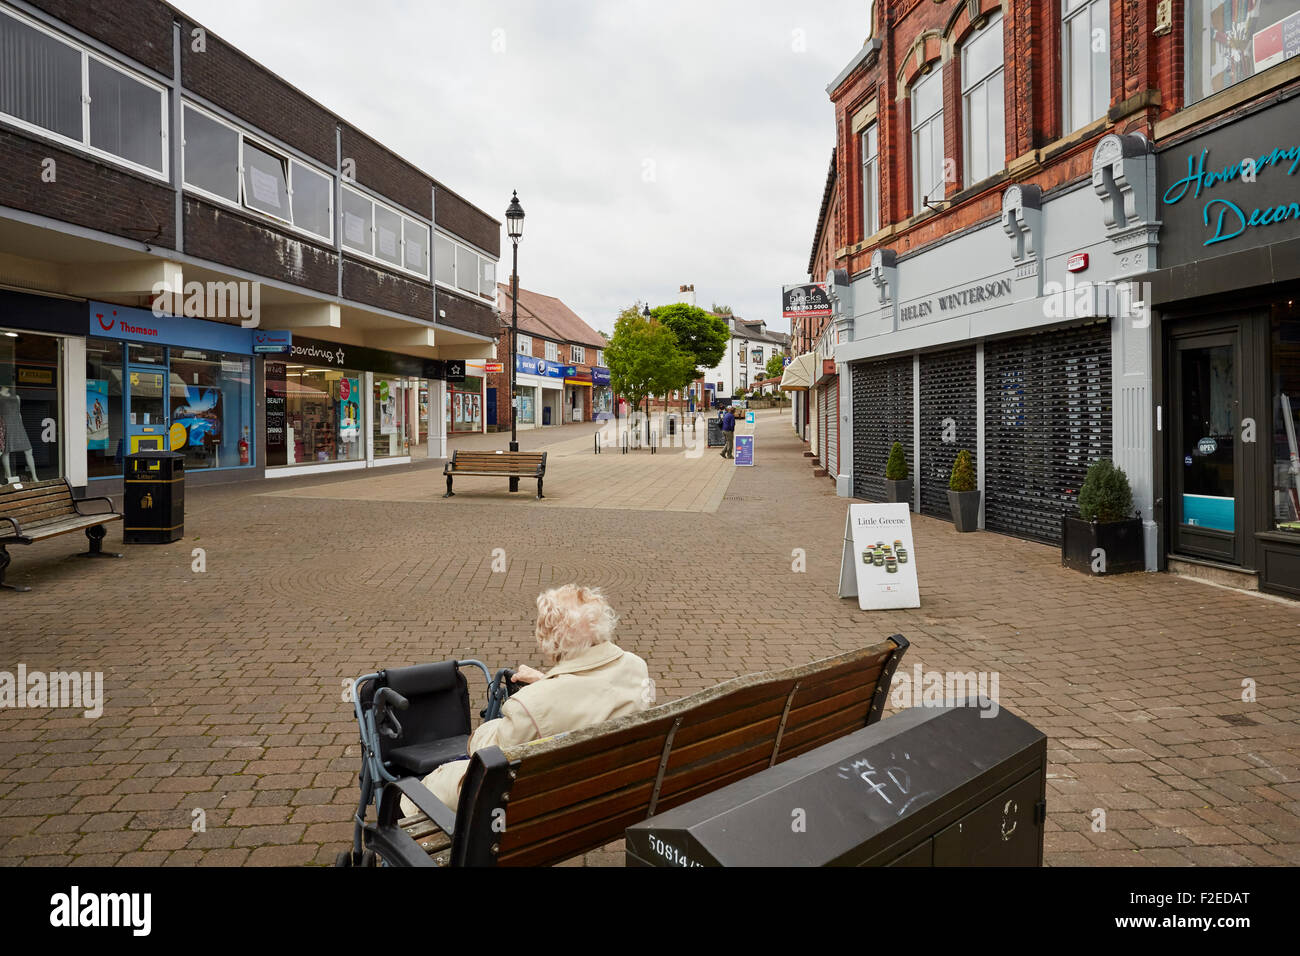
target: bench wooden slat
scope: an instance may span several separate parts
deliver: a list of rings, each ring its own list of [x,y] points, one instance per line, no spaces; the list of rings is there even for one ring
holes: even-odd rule
[[[28,545],[83,529],[91,543],[87,555],[101,557],[122,557],[103,552],[102,547],[105,531],[101,526],[123,519],[122,515],[112,510],[104,511],[102,502],[94,502],[94,507],[85,514],[78,512],[79,505],[67,481],[61,478],[21,485],[13,484],[0,486],[0,519],[7,518],[12,520],[0,520],[0,583],[4,588],[23,591],[31,589],[8,584],[4,579],[12,558],[7,547],[14,545]]]
[[[484,765],[477,756],[472,762],[458,813],[457,837],[451,854],[481,855],[490,843],[497,865],[538,865],[554,863],[617,840],[629,825],[768,768],[779,738],[778,763],[858,729],[879,716],[878,686],[889,679],[907,642],[887,641],[870,648],[768,674],[747,675],[687,697],[590,728],[513,748]],[[407,833],[430,847],[446,845],[431,836],[437,829],[423,816],[402,821]],[[488,832],[488,804],[499,800],[507,815],[505,832]]]

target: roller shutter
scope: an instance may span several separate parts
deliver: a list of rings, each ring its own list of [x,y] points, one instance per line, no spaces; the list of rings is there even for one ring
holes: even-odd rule
[[[839,465],[839,429],[838,376],[829,381],[825,391],[827,412],[826,421],[826,433],[827,461],[826,466],[831,476],[838,476],[840,470]]]
[[[853,405],[853,493],[855,497],[877,502],[884,501],[884,473],[890,447],[894,441],[902,442],[910,473],[913,468],[913,361],[911,355],[853,365],[852,385]]]
[[[972,347],[922,355],[920,361],[920,433],[921,461],[917,472],[921,512],[940,519],[952,520],[947,495],[953,459],[959,450],[965,449],[975,458],[977,451],[977,423],[976,352]]]
[[[987,530],[1059,545],[1061,517],[1076,508],[1078,490],[1091,463],[1112,454],[1111,362],[1109,325],[1104,322],[1076,328],[988,342],[985,347],[985,522]]]

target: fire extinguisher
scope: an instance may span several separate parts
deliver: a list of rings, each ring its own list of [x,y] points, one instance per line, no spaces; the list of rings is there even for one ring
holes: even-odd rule
[[[238,443],[239,462],[241,466],[249,464],[249,444],[247,440],[247,427],[245,430]]]

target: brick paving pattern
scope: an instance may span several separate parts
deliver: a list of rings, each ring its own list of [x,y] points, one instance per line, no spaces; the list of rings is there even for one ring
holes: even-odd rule
[[[494,666],[537,661],[532,635],[533,599],[542,587],[574,580],[603,585],[622,616],[616,640],[647,659],[662,699],[691,692],[740,673],[787,665],[868,644],[899,630],[913,642],[903,669],[999,672],[1000,702],[1051,736],[1047,863],[1101,865],[1300,864],[1300,607],[1165,575],[1133,575],[1097,580],[1063,569],[1051,548],[985,533],[959,535],[945,522],[913,516],[924,604],[919,610],[866,613],[836,595],[845,504],[811,468],[782,413],[762,412],[757,427],[757,467],[734,469],[716,510],[664,511],[591,506],[577,509],[491,491],[443,502],[435,463],[400,466],[351,480],[349,496],[321,496],[341,475],[191,490],[185,540],[169,546],[127,546],[125,561],[66,561],[85,544],[69,536],[15,552],[10,579],[34,587],[28,594],[0,593],[5,611],[0,670],[102,670],[107,704],[95,721],[65,710],[0,709],[0,865],[288,865],[329,863],[349,839],[358,765],[356,730],[342,683],[376,667],[476,655]],[[602,480],[594,460],[565,455],[547,477],[547,495],[578,497]],[[578,440],[566,430],[520,435],[525,449]],[[636,472],[604,455],[611,498]],[[405,501],[389,487],[423,482],[437,494]],[[615,844],[584,858],[588,864],[621,864]],[[494,548],[506,549],[508,571],[492,573]],[[806,549],[806,573],[792,572],[794,548]],[[1257,703],[1240,699],[1246,678],[1257,685]],[[206,552],[206,572],[192,571],[195,547]],[[1094,809],[1106,811],[1106,830],[1094,832]]]

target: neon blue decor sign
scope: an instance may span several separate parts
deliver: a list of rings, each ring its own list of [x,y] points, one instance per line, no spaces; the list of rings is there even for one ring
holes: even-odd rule
[[[1287,175],[1294,175],[1300,166],[1300,145],[1289,149],[1275,148],[1256,159],[1246,158],[1217,170],[1207,170],[1206,165],[1209,149],[1202,150],[1199,156],[1189,155],[1187,159],[1188,175],[1169,186],[1162,199],[1167,204],[1177,204],[1191,191],[1193,199],[1200,199],[1203,191],[1233,181],[1253,185],[1257,176],[1271,167],[1280,167],[1288,161]],[[1205,203],[1202,214],[1203,225],[1213,229],[1213,235],[1202,244],[1206,246],[1236,238],[1252,227],[1272,225],[1291,219],[1300,220],[1300,201],[1255,208],[1248,214],[1238,203],[1222,198],[1214,198]]]

